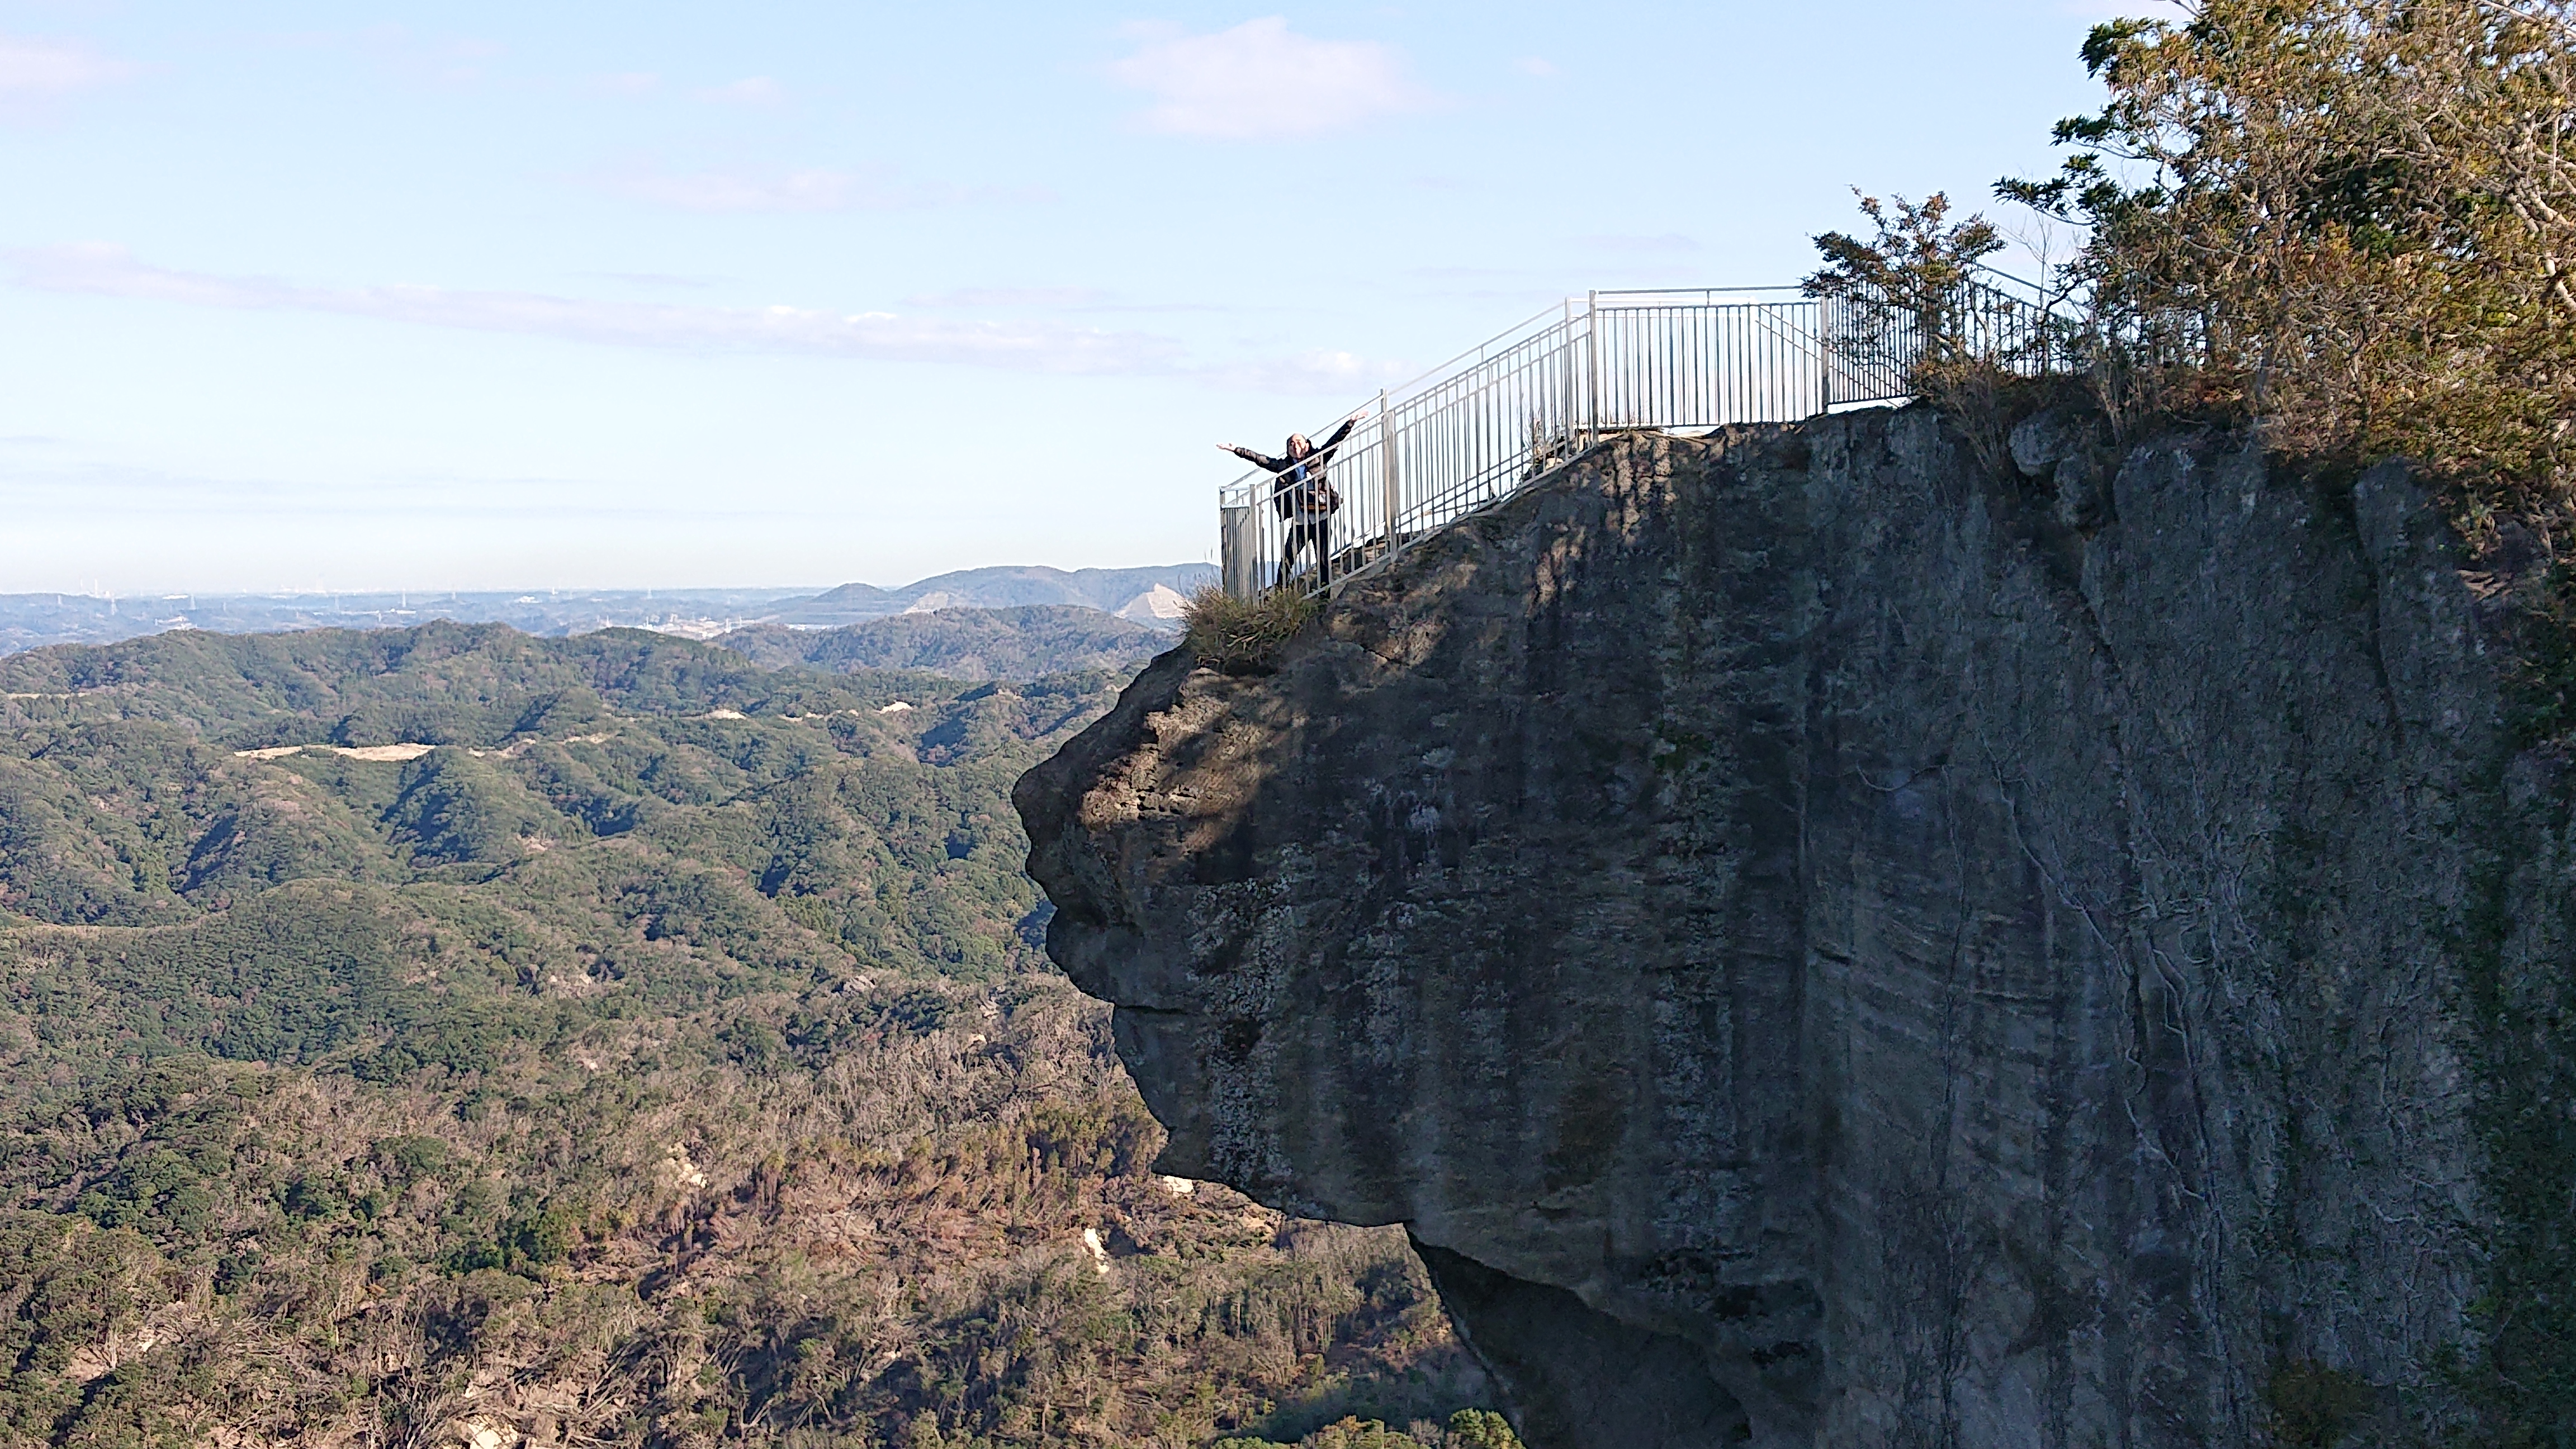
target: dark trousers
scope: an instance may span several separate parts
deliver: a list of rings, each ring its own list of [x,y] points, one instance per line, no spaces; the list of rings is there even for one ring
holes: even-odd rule
[[[1315,554],[1319,587],[1330,584],[1331,549],[1330,540],[1331,514],[1292,514],[1277,585],[1286,587],[1301,551],[1311,546]]]

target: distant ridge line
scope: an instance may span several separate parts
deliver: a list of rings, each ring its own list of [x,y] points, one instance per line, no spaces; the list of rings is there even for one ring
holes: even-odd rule
[[[538,637],[559,637],[629,626],[701,641],[762,624],[814,629],[945,608],[1005,609],[1056,605],[1119,613],[1151,627],[1170,627],[1171,599],[1155,590],[1186,596],[1216,578],[1213,564],[1188,563],[1160,566],[1064,570],[1043,566],[996,566],[954,571],[889,588],[854,582],[818,592],[778,588],[589,590],[373,591],[95,596],[52,592],[0,594],[0,656],[57,644],[109,644],[179,629],[253,635],[326,628],[388,629],[444,620],[462,624],[501,624]]]

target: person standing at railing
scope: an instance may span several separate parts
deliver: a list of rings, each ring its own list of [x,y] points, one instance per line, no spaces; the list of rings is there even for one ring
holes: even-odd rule
[[[1300,553],[1311,547],[1315,555],[1318,587],[1329,585],[1332,558],[1331,521],[1340,506],[1339,496],[1329,483],[1327,471],[1332,452],[1350,435],[1361,414],[1353,413],[1318,447],[1301,434],[1292,434],[1285,440],[1284,457],[1274,458],[1235,444],[1217,445],[1274,475],[1272,503],[1288,527],[1276,585],[1286,587]]]

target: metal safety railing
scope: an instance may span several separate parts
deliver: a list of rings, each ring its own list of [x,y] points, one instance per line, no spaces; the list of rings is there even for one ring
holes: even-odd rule
[[[1903,309],[1779,288],[1596,292],[1551,308],[1350,413],[1351,431],[1301,477],[1257,468],[1220,489],[1221,585],[1239,599],[1279,586],[1318,591],[1403,549],[1409,542],[1508,495],[1613,430],[1710,429],[1734,423],[1792,421],[1834,408],[1905,400],[1928,326],[1953,334],[1965,350],[2023,373],[2049,370],[2060,364],[2062,326],[2041,299],[2016,296],[2001,277],[1971,284],[1931,322]],[[1320,444],[1336,430],[1330,426],[1311,435]]]

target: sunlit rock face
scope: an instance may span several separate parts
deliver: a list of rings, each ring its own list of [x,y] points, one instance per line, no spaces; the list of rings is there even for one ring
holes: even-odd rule
[[[1036,874],[1056,904],[1049,948],[1084,989],[1116,1001],[1119,1046],[1173,1141],[1162,1166],[1310,1215],[1407,1226],[1533,1446],[2219,1445],[2259,1442],[2285,1381],[2352,1387],[2332,1408],[2358,1433],[2442,1399],[2431,1364],[2467,1331],[2481,1203],[2460,992],[2482,912],[2563,919],[2556,868],[2499,870],[2482,845],[2512,787],[2488,637],[2448,532],[2401,468],[2335,484],[2272,475],[2239,439],[2194,433],[2117,448],[2083,424],[2047,415],[1982,451],[1925,409],[1683,438],[1624,438],[1357,580],[1261,676],[1227,677],[1166,654],[1103,720],[1019,785]],[[2504,958],[2555,936],[2515,928]]]

